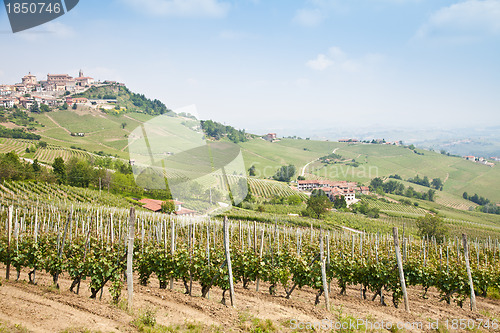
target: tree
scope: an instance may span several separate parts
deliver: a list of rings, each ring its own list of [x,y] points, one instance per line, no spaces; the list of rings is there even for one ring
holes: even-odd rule
[[[416,223],[418,230],[418,234],[423,237],[427,236],[428,237],[435,237],[437,242],[442,242],[444,238],[447,234],[447,228],[444,223],[443,219],[435,215],[430,214],[426,214],[425,216],[417,219]]]
[[[421,185],[422,185],[426,187],[430,187],[430,182],[428,177],[426,176],[425,175],[421,183]]]
[[[252,165],[248,170],[249,176],[256,176],[256,169],[254,165]]]
[[[24,177],[24,170],[23,165],[20,160],[17,154],[13,151],[4,155],[0,155],[0,181],[7,180],[22,180]]]
[[[66,168],[64,160],[60,157],[57,157],[54,161],[52,165],[54,174],[55,174],[60,184],[64,183],[66,179]]]
[[[298,181],[302,180],[306,180],[307,179],[303,176],[298,176],[297,180],[300,180]]]
[[[383,178],[378,177],[373,179],[372,178],[370,185],[372,191],[376,191],[378,188],[382,188],[384,183],[382,179]]]
[[[35,172],[39,172],[41,169],[40,165],[38,161],[39,160],[35,158],[32,164],[33,171]]]
[[[161,206],[161,212],[164,213],[170,214],[174,212],[175,212],[175,205],[173,201],[169,200],[165,201],[164,201]]]
[[[286,202],[290,205],[298,205],[302,203],[302,199],[299,195],[295,194],[290,196],[286,199]]]
[[[430,201],[434,201],[435,197],[435,195],[436,191],[432,189],[429,189],[427,193],[427,199]]]
[[[222,201],[223,199],[223,194],[218,190],[214,188],[210,188],[212,189],[207,189],[205,192],[205,197],[209,199],[212,204],[215,204]],[[247,196],[247,198],[249,194],[251,197],[251,194],[249,190]]]
[[[72,109],[75,110],[77,109],[77,103],[73,103]]]
[[[69,106],[68,105],[65,101],[64,103],[61,107],[61,110],[67,110]]]
[[[43,141],[39,141],[38,143],[38,147],[43,148],[47,147],[47,142]]]
[[[468,193],[466,192],[463,193],[463,198],[467,200],[469,199]]]
[[[50,110],[49,106],[45,104],[41,104],[40,107],[40,112],[44,113],[49,112],[50,112]]]
[[[334,201],[333,204],[334,208],[337,209],[347,208],[347,203],[344,196],[337,196]]]
[[[30,109],[30,112],[37,113],[41,112],[40,111],[40,109],[38,103],[36,101],[31,105]]]
[[[443,185],[444,185],[442,180],[439,178],[434,178],[431,183],[432,187],[438,190],[442,190],[443,189]]]
[[[127,125],[127,123],[126,122],[122,122],[121,125],[122,129],[124,129]]]
[[[285,182],[290,182],[290,181],[295,174],[296,170],[295,166],[293,165],[289,165],[287,166],[283,166],[277,170],[276,174],[273,177],[275,180]]]
[[[86,160],[78,160],[77,158],[73,158],[68,161],[66,168],[67,168],[67,176],[68,184],[72,186],[83,187],[88,187],[92,179],[93,173],[93,169]]]
[[[307,207],[305,211],[304,210],[304,215],[308,215],[315,218],[319,218],[323,215],[330,209],[332,208],[332,203],[328,197],[323,191],[319,190],[320,191],[313,191],[307,202]]]

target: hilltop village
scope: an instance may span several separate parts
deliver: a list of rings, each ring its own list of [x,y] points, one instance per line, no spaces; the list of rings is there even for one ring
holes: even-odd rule
[[[0,84],[0,107],[11,108],[15,106],[21,106],[29,110],[36,102],[39,105],[46,105],[50,107],[54,107],[61,106],[65,103],[71,106],[74,104],[86,104],[88,103],[93,105],[102,104],[97,101],[90,101],[86,98],[72,98],[71,95],[84,92],[90,88],[113,84],[120,85],[124,85],[115,81],[108,81],[100,82],[91,77],[85,76],[81,69],[77,77],[73,77],[67,74],[47,74],[46,80],[38,81],[35,75],[29,73],[22,78],[20,82],[12,85],[6,84]]]

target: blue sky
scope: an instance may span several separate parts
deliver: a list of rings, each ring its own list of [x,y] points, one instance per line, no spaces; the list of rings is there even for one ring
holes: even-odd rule
[[[30,70],[42,79],[50,72],[76,74],[81,67],[87,75],[100,79],[112,79],[124,82],[133,90],[161,100],[173,109],[196,103],[201,118],[210,118],[256,132],[275,130],[288,133],[296,129],[318,130],[331,128],[404,127],[450,127],[500,125],[500,0],[443,1],[439,0],[338,0],[276,1],[252,0],[231,1],[215,0],[81,0],[77,7],[59,19],[25,32],[12,35],[4,8],[0,9],[0,83],[15,83]]]

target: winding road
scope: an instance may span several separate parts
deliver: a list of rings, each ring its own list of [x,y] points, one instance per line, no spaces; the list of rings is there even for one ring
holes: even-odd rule
[[[316,159],[315,159],[309,162],[302,168],[301,172],[301,176],[303,177],[307,168],[310,164],[315,162],[316,161],[320,159],[318,158]],[[340,148],[335,148],[332,153],[333,154],[337,153],[335,152]]]

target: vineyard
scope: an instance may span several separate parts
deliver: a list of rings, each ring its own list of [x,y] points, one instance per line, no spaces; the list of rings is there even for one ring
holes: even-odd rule
[[[23,202],[26,203],[49,202],[60,205],[66,205],[70,204],[86,206],[95,205],[102,205],[102,206],[123,208],[131,206],[131,201],[127,200],[122,197],[107,193],[105,190],[101,191],[85,188],[79,188],[70,186],[39,182],[5,182],[0,185],[0,203],[5,205],[13,203]]]
[[[471,241],[466,248],[460,238],[446,239],[442,244],[433,239],[418,240],[404,234],[399,239],[387,234],[365,234],[353,235],[333,230],[326,232],[311,228],[297,228],[284,225],[243,222],[223,223],[219,220],[200,218],[178,218],[146,212],[129,213],[127,209],[90,205],[51,204],[22,204],[19,199],[17,204],[8,208],[3,205],[0,211],[1,224],[0,261],[19,275],[24,268],[29,270],[29,281],[35,284],[37,271],[44,271],[52,276],[55,286],[60,275],[67,275],[72,281],[71,290],[78,294],[81,280],[88,280],[92,299],[101,295],[105,284],[115,301],[120,298],[126,264],[126,242],[129,238],[128,229],[132,224],[134,230],[133,267],[142,286],[157,278],[160,289],[169,288],[174,280],[182,282],[186,294],[192,295],[193,283],[201,286],[202,296],[206,297],[212,288],[217,287],[224,292],[219,296],[225,304],[232,282],[246,288],[251,284],[259,288],[259,283],[265,283],[270,295],[275,295],[282,288],[288,300],[297,288],[310,288],[316,291],[316,297],[310,300],[311,304],[329,302],[328,291],[335,285],[343,295],[348,288],[357,287],[362,298],[367,302],[378,300],[383,304],[398,307],[402,304],[403,292],[396,261],[398,250],[395,240],[401,243],[402,263],[406,284],[421,289],[421,297],[425,298],[429,288],[437,288],[443,302],[463,307],[471,294],[466,267],[469,260],[471,275],[476,294],[486,297],[491,290],[500,288],[500,245],[497,240]],[[230,248],[230,258],[224,250],[225,244]],[[231,301],[238,296],[231,293]]]
[[[392,216],[399,216],[416,217],[423,216],[427,213],[424,209],[416,207],[412,205],[406,205],[398,203],[378,200],[364,198],[363,201],[368,203],[370,207],[377,208],[381,211],[389,214]]]
[[[52,164],[57,157],[62,157],[66,161],[73,157],[80,159],[89,159],[90,155],[87,152],[78,150],[63,148],[55,146],[50,146],[50,145],[45,148],[38,148],[34,156],[36,158],[41,162]]]
[[[29,159],[36,159],[43,163],[52,164],[57,157],[61,157],[66,161],[73,157],[81,159],[89,159],[90,155],[88,152],[74,149],[65,148],[49,144],[47,147],[36,147],[38,142],[34,141],[19,139],[0,138],[0,153],[16,152],[20,157],[26,155],[26,148],[36,148],[34,155],[29,155]]]
[[[0,138],[0,153],[7,153],[13,151],[15,151],[18,155],[22,155],[25,152],[26,148],[29,148],[35,145],[35,143],[29,140],[14,139]]]
[[[257,196],[266,198],[281,197],[288,197],[294,195],[298,195],[303,198],[307,198],[306,195],[293,189],[285,183],[274,181],[252,178],[248,178],[248,181],[252,194]]]

